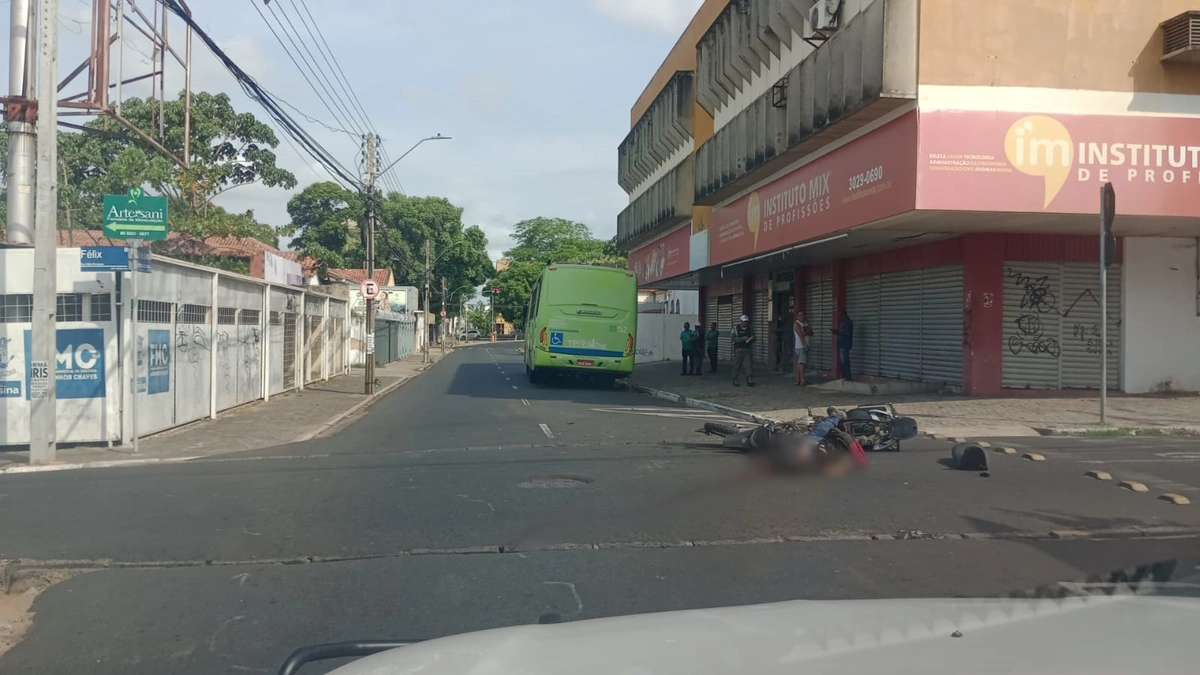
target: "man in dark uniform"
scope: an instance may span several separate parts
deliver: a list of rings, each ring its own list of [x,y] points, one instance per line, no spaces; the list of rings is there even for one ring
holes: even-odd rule
[[[733,386],[740,386],[739,380],[741,373],[745,372],[748,386],[755,386],[753,375],[753,364],[751,350],[755,337],[749,323],[749,317],[741,314],[739,324],[732,329],[731,340],[733,356]]]

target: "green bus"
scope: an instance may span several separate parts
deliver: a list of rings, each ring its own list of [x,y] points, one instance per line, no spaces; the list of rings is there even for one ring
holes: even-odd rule
[[[613,380],[628,376],[633,372],[637,326],[637,283],[634,273],[626,269],[587,265],[554,264],[547,267],[533,286],[526,314],[525,337],[525,366],[530,382],[535,383],[551,372],[582,374]]]

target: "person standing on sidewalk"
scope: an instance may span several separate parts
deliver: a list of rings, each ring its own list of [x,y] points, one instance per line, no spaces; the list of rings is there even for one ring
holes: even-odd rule
[[[852,375],[850,354],[853,342],[853,323],[845,309],[840,311],[840,323],[838,328],[830,330],[838,337],[836,341],[839,359],[842,369],[842,381],[852,381]]]
[[[693,375],[702,376],[706,337],[702,324],[698,323],[693,327],[693,348],[691,369]]]
[[[753,387],[755,383],[753,377],[753,363],[751,351],[751,347],[755,340],[755,336],[749,324],[749,317],[744,314],[740,316],[739,324],[735,326],[731,334],[733,355],[733,386],[740,386],[739,379],[742,373],[746,373],[747,385]]]
[[[687,375],[691,374],[691,366],[694,355],[694,335],[689,322],[684,322],[683,329],[680,335],[682,363],[682,370],[681,375]]]
[[[717,368],[717,364],[719,333],[717,322],[712,322],[710,328],[706,334],[705,341],[708,357],[710,364],[710,372],[716,373]]]
[[[806,364],[810,338],[813,334],[813,330],[806,320],[806,313],[802,310],[797,313],[793,326],[794,340],[794,376],[796,385],[806,385]]]

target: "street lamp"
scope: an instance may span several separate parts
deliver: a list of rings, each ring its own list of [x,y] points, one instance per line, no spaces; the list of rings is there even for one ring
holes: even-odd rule
[[[423,143],[427,141],[442,140],[451,140],[452,137],[440,135],[440,133],[434,136],[421,139],[386,167],[377,173],[377,177],[383,175],[414,150]]]

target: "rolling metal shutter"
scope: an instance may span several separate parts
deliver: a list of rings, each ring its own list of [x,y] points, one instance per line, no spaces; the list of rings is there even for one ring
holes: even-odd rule
[[[912,380],[920,380],[921,332],[921,270],[880,275],[881,297],[879,339],[881,346],[881,361],[880,374],[885,377]],[[860,317],[850,316],[857,323]]]
[[[718,308],[715,319],[718,323],[718,330],[720,335],[718,345],[718,362],[728,363],[731,359],[730,348],[731,342],[729,337],[734,323],[733,304],[733,295],[718,297]]]
[[[854,350],[851,355],[854,374],[877,374],[890,378],[958,384],[962,382],[962,301],[963,295],[962,266],[953,265],[904,272],[883,274],[878,277],[879,293],[879,323],[877,344],[880,353],[878,374],[869,369],[870,353],[860,356],[858,346],[864,327],[871,328],[870,317],[850,312],[855,325]]]
[[[832,283],[828,281],[806,284],[806,314],[814,332],[810,345],[811,350],[808,356],[808,372],[832,370],[832,345],[831,328],[833,305]]]
[[[880,320],[880,277],[876,275],[852,278],[847,281],[846,296],[847,310],[855,325],[851,357],[853,367],[856,373],[876,376],[881,375]]]
[[[751,315],[751,322],[756,338],[751,350],[756,371],[764,371],[770,368],[774,357],[775,339],[770,313],[770,300],[771,294],[769,289],[754,290],[754,306]]]
[[[963,271],[960,265],[929,268],[922,271],[921,298],[921,380],[961,385],[962,380],[963,348]]]
[[[1002,385],[1007,388],[1098,388],[1100,384],[1100,295],[1098,270],[1094,263],[1014,263],[1006,263],[1003,308],[1004,327]],[[1109,267],[1108,328],[1108,380],[1112,388],[1120,387],[1120,328],[1121,314],[1120,295],[1121,267]]]
[[[705,313],[702,324],[702,330],[707,332],[709,325],[718,321],[719,312],[718,307],[719,301],[717,295],[710,295],[706,298],[705,305]]]

